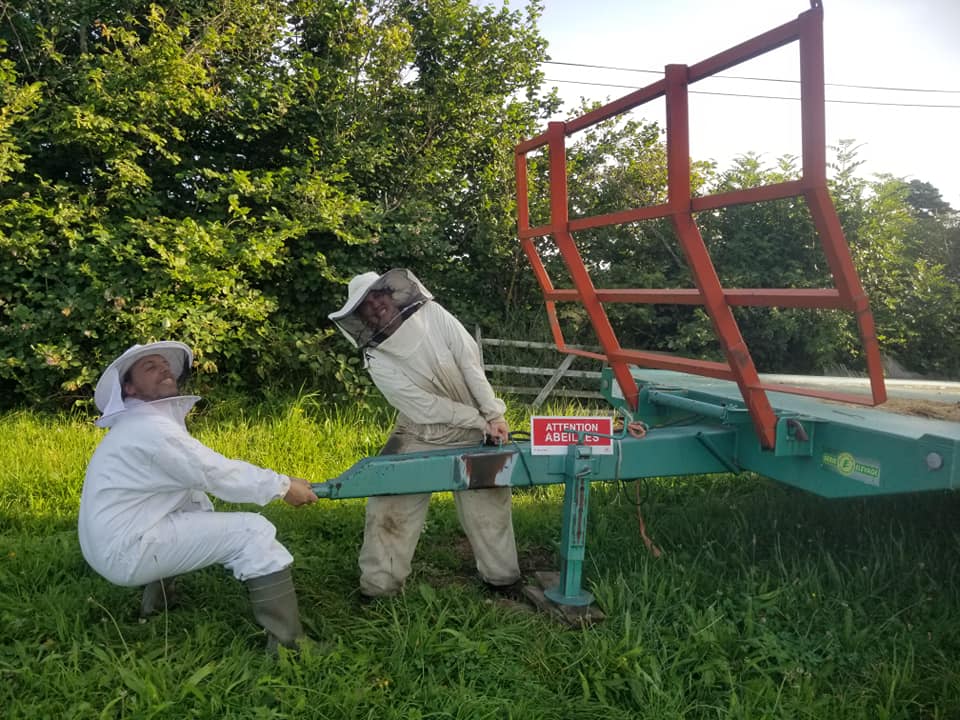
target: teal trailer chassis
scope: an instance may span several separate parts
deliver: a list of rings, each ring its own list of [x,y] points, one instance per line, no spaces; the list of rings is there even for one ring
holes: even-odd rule
[[[591,482],[749,471],[830,498],[955,489],[960,485],[960,424],[907,416],[856,406],[847,406],[779,393],[768,394],[777,416],[775,450],[762,449],[735,383],[666,371],[645,370],[633,373],[640,391],[639,412],[628,411],[610,371],[605,370],[601,386],[611,405],[628,421],[643,419],[650,427],[645,437],[637,439],[623,431],[612,436],[612,454],[599,454],[586,445],[570,445],[564,455],[534,455],[529,442],[514,442],[502,447],[480,447],[364,458],[336,478],[312,486],[319,497],[333,499],[446,491],[481,490],[501,486],[520,487],[565,484],[560,550],[561,568],[559,585],[545,592],[551,600],[564,605],[588,605],[593,599],[581,586]]]

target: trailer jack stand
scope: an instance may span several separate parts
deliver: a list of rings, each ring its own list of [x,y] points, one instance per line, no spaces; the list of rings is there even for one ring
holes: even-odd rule
[[[565,488],[560,552],[561,572],[539,572],[535,574],[539,587],[526,585],[524,593],[537,607],[572,625],[591,623],[604,618],[604,614],[593,604],[594,596],[582,588],[582,573],[584,557],[590,486],[590,476],[592,472],[592,448],[578,445],[568,447],[565,466]]]

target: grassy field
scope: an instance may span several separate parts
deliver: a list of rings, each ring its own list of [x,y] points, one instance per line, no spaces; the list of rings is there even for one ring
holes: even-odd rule
[[[692,477],[654,481],[644,486],[646,525],[665,555],[656,560],[639,539],[631,484],[593,486],[585,577],[608,618],[591,628],[568,630],[541,614],[500,605],[479,585],[449,495],[436,495],[405,597],[369,605],[358,603],[356,558],[362,533],[362,501],[323,502],[298,511],[277,502],[264,510],[296,558],[295,575],[305,622],[317,644],[297,656],[266,657],[241,584],[217,567],[181,578],[184,606],[142,623],[135,618],[139,592],[110,585],[85,566],[76,539],[76,514],[85,465],[101,434],[85,419],[20,412],[0,416],[0,711],[4,718],[660,718],[960,718],[960,494],[945,494],[827,502],[753,476]],[[234,402],[200,412],[191,425],[198,438],[225,453],[316,480],[329,478],[381,446],[391,417],[376,410],[332,411],[308,397],[251,411]],[[516,490],[514,516],[523,571],[557,570],[561,488]]]

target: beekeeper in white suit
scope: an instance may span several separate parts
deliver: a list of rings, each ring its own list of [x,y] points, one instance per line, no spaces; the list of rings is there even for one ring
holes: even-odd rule
[[[78,528],[81,551],[92,568],[110,582],[123,586],[145,585],[140,614],[145,616],[169,606],[175,576],[213,565],[223,565],[248,586],[255,619],[267,632],[267,648],[273,651],[277,644],[295,648],[303,634],[291,573],[292,555],[275,539],[276,528],[260,514],[248,512],[214,512],[207,492],[227,502],[265,504],[280,497],[295,507],[317,500],[308,482],[217,454],[190,436],[183,420],[200,397],[179,395],[178,383],[192,365],[192,351],[180,342],[166,341],[130,347],[105,370],[95,388],[95,403],[102,414],[96,424],[110,429],[96,450],[88,466],[81,496]]]
[[[395,427],[380,454],[394,454],[482,444],[485,435],[501,442],[508,440],[509,428],[504,418],[505,404],[497,398],[485,376],[477,344],[460,322],[440,305],[408,269],[393,269],[381,275],[371,271],[352,278],[344,307],[328,316],[363,353],[365,364],[374,383],[398,413]],[[400,591],[411,570],[411,562],[424,522],[431,497],[427,494],[370,497],[367,503],[363,545],[359,557],[361,593],[368,597],[392,595]],[[513,588],[520,577],[511,512],[511,491],[509,487],[460,491],[454,494],[458,517],[472,547],[481,579],[495,589]]]

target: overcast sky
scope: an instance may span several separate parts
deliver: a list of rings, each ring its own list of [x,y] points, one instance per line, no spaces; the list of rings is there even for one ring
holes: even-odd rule
[[[932,183],[956,210],[960,205],[960,0],[824,0],[824,17],[827,143],[850,138],[860,144],[861,174],[885,173]],[[539,29],[549,44],[548,53],[553,62],[652,70],[659,74],[548,64],[544,68],[549,86],[557,86],[570,111],[581,96],[601,101],[615,99],[657,80],[668,63],[692,64],[793,19],[810,7],[809,0],[547,0]],[[750,151],[758,152],[771,164],[782,154],[800,155],[799,101],[735,96],[729,94],[798,97],[798,84],[714,78],[691,85],[691,90],[725,95],[690,94],[691,155],[696,159],[715,159],[724,169],[736,155]],[[728,71],[724,75],[799,80],[798,44],[794,43]],[[663,123],[663,100],[636,109],[635,116]],[[890,90],[834,86],[830,84],[902,89]],[[907,88],[940,91],[918,93]],[[625,85],[630,87],[605,87],[599,84]]]

